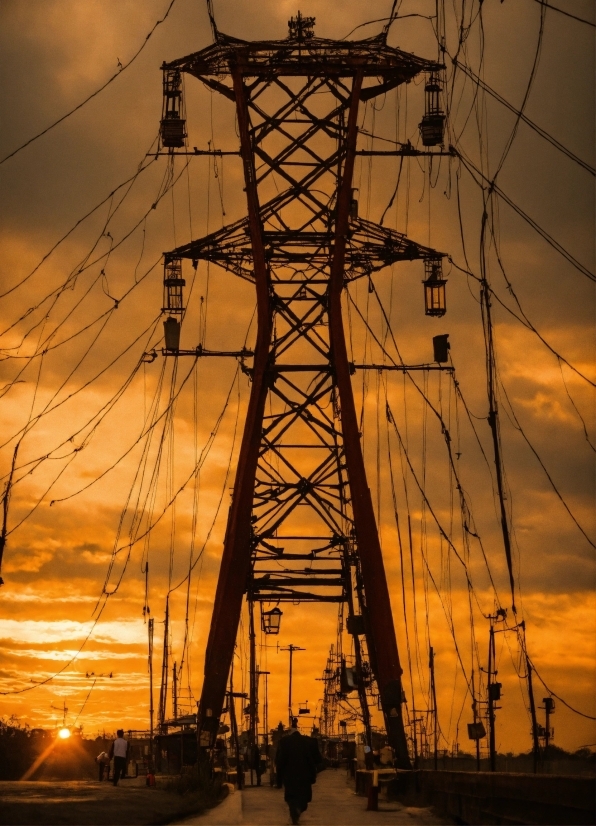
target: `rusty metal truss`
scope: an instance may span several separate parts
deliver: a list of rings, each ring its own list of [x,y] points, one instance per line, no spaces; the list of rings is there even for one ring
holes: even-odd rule
[[[217,732],[244,596],[252,602],[345,602],[349,616],[363,616],[363,628],[353,634],[359,669],[366,671],[369,662],[378,688],[388,733],[400,767],[409,766],[402,716],[401,670],[378,533],[364,467],[343,328],[341,297],[345,283],[400,261],[435,258],[442,254],[409,240],[404,235],[358,217],[352,182],[360,104],[439,66],[388,46],[383,36],[348,42],[323,39],[293,21],[287,41],[247,42],[220,34],[214,46],[164,65],[164,70],[190,74],[235,103],[248,209],[247,218],[165,254],[167,263],[177,259],[208,260],[256,284],[258,329],[251,374],[251,393],[225,540],[206,657],[205,676],[199,710],[200,744],[212,747]]]

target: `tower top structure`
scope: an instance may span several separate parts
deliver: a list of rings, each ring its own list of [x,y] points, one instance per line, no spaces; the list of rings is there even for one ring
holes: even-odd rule
[[[246,41],[221,33],[215,43],[199,51],[162,65],[164,69],[186,72],[202,79],[206,76],[228,77],[235,68],[246,77],[271,78],[281,75],[329,75],[335,77],[348,77],[359,71],[373,83],[363,86],[359,99],[364,101],[411,80],[421,72],[432,72],[444,67],[440,64],[387,45],[385,33],[366,39],[345,41],[316,37],[313,32],[314,18],[300,17],[289,22],[289,36],[284,40]]]

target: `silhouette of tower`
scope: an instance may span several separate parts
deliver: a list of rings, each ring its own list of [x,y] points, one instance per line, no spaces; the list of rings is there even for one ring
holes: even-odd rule
[[[177,313],[182,309],[181,259],[210,261],[255,284],[258,327],[251,372],[252,386],[227,527],[207,649],[198,723],[200,746],[213,746],[217,734],[244,596],[253,604],[345,602],[356,653],[355,677],[366,723],[368,713],[366,690],[377,685],[389,739],[400,767],[410,767],[402,718],[401,668],[379,538],[363,458],[343,326],[341,300],[345,283],[404,260],[423,259],[439,279],[441,254],[413,242],[401,234],[359,217],[352,181],[357,146],[359,106],[424,72],[430,77],[440,66],[387,46],[385,34],[359,41],[335,41],[314,36],[314,19],[298,16],[290,21],[287,40],[247,42],[218,33],[214,45],[164,65],[164,112],[161,144],[172,152],[183,145],[186,136],[181,96],[181,73],[191,74],[235,104],[248,210],[248,217],[166,254],[167,348],[175,354],[179,342]],[[418,154],[409,143],[393,154]]]

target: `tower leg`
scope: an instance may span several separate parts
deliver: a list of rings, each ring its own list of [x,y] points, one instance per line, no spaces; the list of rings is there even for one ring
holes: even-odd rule
[[[366,603],[365,623],[367,644],[371,665],[379,689],[389,742],[394,750],[397,766],[404,769],[411,769],[402,715],[402,675],[387,583],[371,495],[367,483],[349,368],[342,317],[341,298],[344,282],[345,248],[348,231],[352,181],[356,146],[359,97],[363,74],[357,73],[354,79],[348,119],[346,141],[347,147],[345,164],[338,194],[335,245],[330,277],[329,327],[334,369],[339,394],[344,445],[358,551],[361,561]]]

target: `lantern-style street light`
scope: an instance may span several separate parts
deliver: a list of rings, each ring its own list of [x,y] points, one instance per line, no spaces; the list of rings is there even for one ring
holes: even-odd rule
[[[264,633],[274,635],[279,634],[282,612],[277,606],[269,611],[261,611],[261,626]]]
[[[447,282],[442,276],[442,258],[429,258],[424,260],[426,279],[423,281],[425,294],[425,315],[440,317],[446,313],[446,301],[445,286]]]

